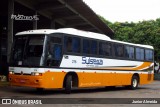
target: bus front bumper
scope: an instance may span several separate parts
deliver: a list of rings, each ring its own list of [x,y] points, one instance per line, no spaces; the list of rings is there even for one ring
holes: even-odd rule
[[[21,75],[9,74],[9,81],[11,86],[20,86],[24,87],[22,86],[27,87],[40,88],[44,88],[44,85],[42,80],[43,80],[42,76],[37,76],[25,75]]]

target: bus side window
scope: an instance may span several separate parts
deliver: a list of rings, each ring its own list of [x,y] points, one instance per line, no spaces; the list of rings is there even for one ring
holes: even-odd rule
[[[115,56],[118,57],[123,57],[124,56],[124,52],[123,45],[118,44],[114,44]]]
[[[105,43],[104,42],[100,42],[99,45],[99,55],[105,55]]]
[[[130,46],[125,46],[125,57],[129,59],[134,59],[134,47]]]
[[[83,53],[86,54],[90,54],[90,41],[86,39],[83,39]]]
[[[110,43],[106,43],[106,54],[107,56],[111,56],[112,55],[112,51],[111,44]]]
[[[68,52],[72,52],[72,38],[70,37],[68,37],[67,42],[67,50]]]
[[[72,52],[72,37],[69,37],[65,36],[64,39],[64,43],[65,51],[70,52]]]
[[[99,47],[99,53],[100,55],[111,56],[112,52],[111,51],[111,44],[109,43],[104,42],[100,42]]]
[[[153,61],[153,51],[148,49],[146,49],[145,52],[145,59],[148,61]]]
[[[80,42],[80,38],[74,37],[73,37],[72,41],[73,39],[72,45],[72,49],[74,53],[80,53],[81,47]]]
[[[144,49],[140,48],[136,48],[136,59],[139,60],[144,60]]]
[[[97,41],[93,40],[91,42],[91,54],[92,54],[96,55],[97,53]]]
[[[57,42],[60,40],[57,40],[62,38],[52,37],[51,38],[48,45],[48,52],[47,65],[50,66],[59,66],[62,56],[62,47],[61,42]]]

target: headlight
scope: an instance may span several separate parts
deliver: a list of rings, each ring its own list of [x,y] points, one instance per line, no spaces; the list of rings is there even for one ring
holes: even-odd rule
[[[9,74],[14,74],[14,71],[10,71]]]
[[[36,76],[41,76],[42,74],[43,73],[35,72],[31,72],[31,75]]]

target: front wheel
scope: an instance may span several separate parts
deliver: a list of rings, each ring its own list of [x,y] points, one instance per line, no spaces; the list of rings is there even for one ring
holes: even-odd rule
[[[66,94],[70,94],[71,93],[72,85],[72,77],[73,76],[69,75],[66,77],[65,86],[65,92]]]

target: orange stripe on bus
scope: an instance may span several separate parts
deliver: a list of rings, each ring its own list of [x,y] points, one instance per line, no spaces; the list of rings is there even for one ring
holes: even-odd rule
[[[101,68],[94,68],[96,69],[100,69],[105,70],[109,69],[108,70],[112,69],[113,70],[140,70],[150,66],[152,63],[150,62],[145,62],[139,66],[135,67],[115,67],[117,68],[113,67]]]

